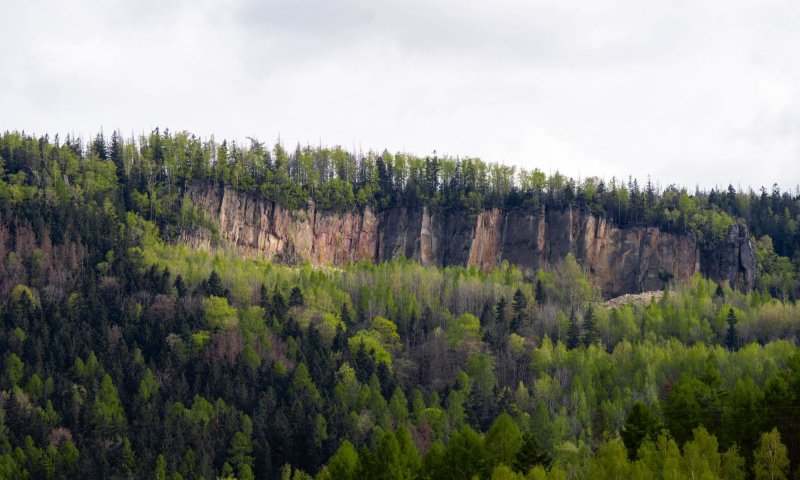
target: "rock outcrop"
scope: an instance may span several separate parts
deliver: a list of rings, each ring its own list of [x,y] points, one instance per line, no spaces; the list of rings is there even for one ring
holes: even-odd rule
[[[698,272],[743,289],[752,289],[755,273],[755,253],[748,231],[744,226],[732,225],[724,242],[711,252],[701,252],[694,236],[665,232],[656,227],[618,228],[607,223],[605,219],[573,208],[547,209],[485,210],[477,214],[454,212],[442,213],[426,208],[394,208],[378,213],[366,208],[359,212],[336,213],[319,211],[312,202],[305,209],[291,210],[253,194],[245,194],[228,187],[196,186],[189,190],[190,200],[217,226],[220,239],[246,256],[258,256],[290,263],[308,260],[315,265],[340,265],[361,260],[382,261],[400,257],[412,258],[426,265],[466,265],[488,270],[505,260],[523,269],[547,268],[561,261],[569,252],[574,254],[606,296],[660,289],[668,282],[684,280]],[[186,235],[184,240],[196,247],[211,248],[211,232],[199,231]]]
[[[701,272],[706,276],[721,281],[728,281],[730,285],[739,287],[744,290],[751,290],[754,286],[756,270],[756,263],[755,250],[752,239],[748,230],[745,226],[736,224],[729,227],[727,235],[722,241],[717,244],[713,250],[704,253],[701,263]]]

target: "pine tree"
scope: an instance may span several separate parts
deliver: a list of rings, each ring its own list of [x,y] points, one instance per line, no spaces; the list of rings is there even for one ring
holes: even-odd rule
[[[209,296],[226,297],[228,292],[223,286],[221,278],[215,270],[211,272],[207,282],[206,293]]]
[[[525,320],[525,310],[527,306],[527,299],[524,294],[520,289],[517,289],[514,296],[512,305],[514,314],[511,325],[512,331],[518,331],[524,322]]]
[[[335,351],[343,351],[347,345],[347,338],[342,324],[338,324],[336,328],[336,333],[333,339],[331,348]]]
[[[353,322],[352,315],[349,308],[346,302],[342,304],[341,313],[341,319],[345,326],[348,327],[352,326]]]
[[[645,439],[655,440],[661,430],[662,427],[657,415],[649,406],[641,402],[637,402],[625,420],[620,435],[628,451],[629,457],[634,460],[641,444]]]
[[[513,298],[513,307],[515,314],[522,313],[527,306],[527,299],[521,289],[517,289]]]
[[[522,435],[522,444],[520,449],[517,453],[513,465],[517,471],[527,472],[534,466],[538,465],[549,466],[552,460],[545,451],[539,444],[533,431],[529,430]]]
[[[738,336],[736,326],[737,322],[737,318],[735,313],[732,307],[729,310],[727,317],[728,328],[726,338],[726,347],[730,350],[736,350],[738,347]]]
[[[576,320],[574,311],[572,311],[569,318],[569,325],[567,335],[567,348],[572,349],[576,348],[580,345],[581,341],[581,332]]]
[[[589,346],[597,341],[597,334],[594,322],[594,313],[591,307],[585,312],[582,328],[583,344],[588,347]]]
[[[108,160],[107,148],[104,137],[102,132],[99,132],[92,143],[91,150],[102,160]]]
[[[187,293],[187,288],[182,275],[178,274],[174,282],[174,287],[176,291],[178,297],[180,298],[184,297]]]
[[[281,292],[277,288],[273,291],[272,302],[272,314],[278,321],[282,321],[285,317],[288,308],[286,302],[285,298]]]
[[[544,304],[546,300],[546,298],[543,286],[541,280],[537,280],[535,291],[535,300],[537,305],[540,306]]]
[[[259,306],[263,308],[267,312],[269,312],[271,308],[270,297],[266,285],[262,283],[260,287],[259,294]]]
[[[305,302],[303,292],[299,287],[296,286],[292,288],[290,293],[289,304],[290,307],[297,306],[303,306]]]
[[[506,311],[507,303],[505,297],[501,297],[496,306],[495,322],[500,325],[504,326],[506,322]]]
[[[374,372],[375,366],[373,360],[367,352],[363,340],[359,345],[358,349],[354,358],[354,368],[358,379],[362,382],[366,382]]]

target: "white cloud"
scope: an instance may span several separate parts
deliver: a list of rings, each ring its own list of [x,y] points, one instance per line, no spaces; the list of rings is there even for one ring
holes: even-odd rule
[[[668,2],[547,0],[541,1],[504,0],[499,2],[394,0],[388,2],[299,0],[245,1],[0,2],[0,59],[0,129],[91,134],[101,127],[138,133],[159,126],[224,137],[256,136],[270,142],[279,135],[287,142],[338,144],[425,154],[436,151],[583,176],[651,177],[660,184],[769,186],[776,181],[789,189],[800,182],[800,57],[800,4],[792,1]]]

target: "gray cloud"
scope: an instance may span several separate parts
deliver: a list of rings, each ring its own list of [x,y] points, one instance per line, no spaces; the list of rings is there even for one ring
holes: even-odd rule
[[[716,2],[605,0],[501,0],[497,2],[392,0],[386,2],[301,0],[169,1],[56,2],[33,0],[29,2],[0,2],[0,47],[4,73],[0,78],[0,128],[33,131],[93,133],[101,127],[139,133],[157,125],[220,137],[256,136],[270,141],[279,135],[288,142],[341,144],[425,154],[433,150],[579,175],[652,177],[662,184],[761,186],[777,182],[790,188],[800,182],[800,55],[800,4],[792,1],[733,0],[720,5]]]

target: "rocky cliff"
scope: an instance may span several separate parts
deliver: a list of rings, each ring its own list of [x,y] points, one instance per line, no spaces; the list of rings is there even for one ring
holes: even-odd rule
[[[618,228],[608,224],[604,218],[574,209],[485,210],[478,214],[434,212],[427,208],[394,208],[376,214],[369,207],[360,212],[334,213],[317,210],[311,202],[304,210],[291,210],[255,195],[238,192],[230,188],[202,186],[189,189],[189,197],[218,228],[219,238],[245,256],[259,256],[286,262],[309,261],[316,265],[340,265],[361,260],[382,261],[403,256],[427,265],[468,265],[487,270],[506,260],[523,269],[547,268],[562,260],[570,252],[574,254],[606,296],[660,289],[671,280],[685,280],[697,271],[743,289],[752,289],[755,272],[755,256],[752,242],[745,226],[733,225],[722,245],[710,252],[701,252],[693,236],[664,232],[655,227]],[[185,236],[184,240],[197,247],[211,248],[211,232],[199,231]]]

